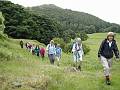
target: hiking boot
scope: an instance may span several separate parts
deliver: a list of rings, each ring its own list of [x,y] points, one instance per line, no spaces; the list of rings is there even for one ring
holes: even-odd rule
[[[111,84],[110,80],[106,80],[106,84],[108,85],[112,85]]]
[[[111,84],[109,76],[106,76],[106,84],[109,85]]]

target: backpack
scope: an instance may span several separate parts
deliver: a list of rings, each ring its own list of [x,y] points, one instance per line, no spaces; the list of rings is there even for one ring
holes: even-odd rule
[[[48,47],[48,49],[52,46],[49,44]],[[54,46],[55,48],[55,45]]]
[[[56,54],[61,54],[61,48],[56,48]]]
[[[75,44],[75,48],[77,52],[78,51],[81,50],[81,46],[80,45],[78,50],[77,48],[77,44]]]

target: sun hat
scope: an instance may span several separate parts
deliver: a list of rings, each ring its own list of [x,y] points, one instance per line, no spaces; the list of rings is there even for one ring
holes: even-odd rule
[[[114,36],[116,34],[113,32],[108,32],[107,36]]]

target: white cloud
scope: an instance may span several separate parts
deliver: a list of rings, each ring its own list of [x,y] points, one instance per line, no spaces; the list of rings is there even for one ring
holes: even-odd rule
[[[120,6],[119,3],[120,5],[120,0],[9,0],[15,3],[17,3],[27,7],[28,6],[33,6],[45,4],[54,4],[63,8],[66,8],[78,11],[80,11],[92,14],[104,20],[114,23],[119,23],[120,25],[120,14],[119,10]]]

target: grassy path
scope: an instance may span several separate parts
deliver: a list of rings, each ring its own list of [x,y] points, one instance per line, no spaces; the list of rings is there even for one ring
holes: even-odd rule
[[[3,40],[5,41],[0,40],[0,45],[1,43],[0,50],[0,87],[1,89],[0,90],[120,90],[120,62],[116,62],[116,61],[113,62],[112,75],[112,85],[110,86],[105,85],[103,75],[102,67],[98,59],[97,58],[97,53],[99,46],[99,45],[105,36],[105,34],[104,33],[101,33],[97,34],[89,35],[90,38],[86,41],[83,43],[87,43],[90,46],[91,50],[89,54],[84,57],[83,66],[83,71],[81,72],[69,72],[65,70],[67,68],[71,66],[72,62],[72,56],[64,53],[62,59],[61,66],[59,67],[50,65],[47,56],[44,61],[36,56],[32,56],[29,52],[24,49],[20,49],[20,47],[17,41],[12,39],[10,40]],[[14,83],[15,83],[17,82],[23,86],[19,88],[15,87]],[[119,45],[118,47],[120,48],[120,35],[117,35],[117,41]],[[39,43],[35,41],[34,41],[32,42]]]

